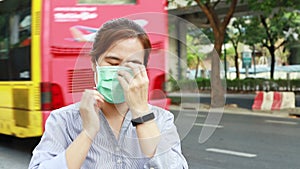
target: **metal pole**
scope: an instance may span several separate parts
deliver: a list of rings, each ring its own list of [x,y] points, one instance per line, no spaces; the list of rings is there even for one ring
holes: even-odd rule
[[[180,42],[181,43],[179,39],[180,39],[180,23],[178,22],[180,22],[179,20],[176,24],[177,41],[177,49],[178,61],[177,61],[178,63],[177,72],[178,70],[177,74],[178,73],[177,77],[179,81],[181,78],[181,46]]]
[[[288,85],[287,83],[288,86],[287,87],[288,91],[291,91],[290,80],[290,72],[288,72],[287,75],[287,79]]]
[[[248,76],[248,71],[249,67],[247,63],[246,65],[246,79]]]
[[[256,77],[256,64],[255,55],[256,57],[255,52],[255,46],[253,44],[253,58],[254,70],[254,74]]]

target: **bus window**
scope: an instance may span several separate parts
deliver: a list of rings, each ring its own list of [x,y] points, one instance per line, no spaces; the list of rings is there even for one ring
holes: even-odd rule
[[[8,23],[7,17],[3,16],[0,15],[0,33],[1,31],[0,36],[0,57],[1,61],[3,59],[7,59],[8,57],[8,34],[7,36],[8,31],[8,27],[6,26]]]
[[[136,4],[136,0],[113,0],[115,1],[107,0],[78,0],[78,3],[81,4],[102,4],[111,5],[126,4]]]
[[[28,0],[23,3],[10,3],[13,1],[5,1],[0,4],[0,10],[5,7],[13,10],[1,10],[0,15],[0,81],[19,81],[30,80],[31,64],[31,53],[30,49],[31,43],[31,4]]]

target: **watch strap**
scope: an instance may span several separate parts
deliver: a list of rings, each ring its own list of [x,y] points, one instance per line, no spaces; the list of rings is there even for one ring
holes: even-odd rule
[[[154,113],[152,112],[150,113],[145,115],[131,120],[133,126],[138,126],[136,125],[143,124],[145,122],[149,121],[155,118]]]

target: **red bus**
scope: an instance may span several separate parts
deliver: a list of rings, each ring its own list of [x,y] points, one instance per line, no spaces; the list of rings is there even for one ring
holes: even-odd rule
[[[13,135],[17,137],[30,137],[41,136],[43,132],[45,121],[52,110],[79,101],[82,90],[94,87],[93,75],[89,58],[81,54],[89,52],[85,47],[99,26],[106,21],[114,18],[125,17],[132,19],[143,26],[145,30],[149,33],[153,49],[150,58],[147,70],[150,81],[149,88],[149,99],[152,104],[167,108],[169,104],[169,99],[166,99],[163,90],[163,84],[165,80],[166,56],[163,51],[167,48],[168,44],[167,29],[167,19],[166,10],[167,0],[118,0],[114,1],[104,0],[69,0],[65,1],[57,0],[1,0],[0,5],[0,123],[0,134]]]

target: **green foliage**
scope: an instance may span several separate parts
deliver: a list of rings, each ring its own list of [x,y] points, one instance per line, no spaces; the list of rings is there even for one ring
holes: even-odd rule
[[[235,52],[233,47],[229,47],[231,48],[227,48],[226,51],[226,55],[227,59],[233,58],[235,56]]]
[[[273,15],[272,14],[273,12],[278,13],[273,9],[278,9],[282,10],[282,9],[286,10],[293,9],[299,9],[300,2],[299,1],[291,0],[254,0],[247,0],[247,2],[251,10],[258,12],[262,15],[267,16]]]
[[[172,91],[179,91],[179,89],[180,89],[178,84],[176,80],[171,76],[170,76],[167,82],[170,88],[169,90]]]
[[[248,0],[248,4],[253,12],[258,14],[245,18],[244,33],[244,43],[253,46],[258,43],[267,48],[271,56],[271,69],[270,78],[273,78],[274,74],[275,66],[275,51],[282,46],[297,40],[295,33],[299,35],[300,31],[300,23],[297,21],[300,16],[300,14],[296,7],[300,2],[296,2],[291,0],[277,0],[279,1],[267,0],[262,1],[254,0]]]
[[[186,37],[187,45],[187,63],[188,67],[192,69],[197,68],[198,64],[198,60],[200,61],[204,59],[206,56],[207,55],[202,52],[201,51],[201,47],[202,49],[203,45],[210,44],[209,38],[208,40],[206,36],[200,29],[196,29],[198,30],[189,30],[189,31]]]
[[[243,17],[244,22],[243,27],[244,25],[244,31],[242,35],[242,42],[251,46],[252,46],[258,43],[263,44],[265,40],[266,42],[267,36],[266,32],[264,29],[258,17],[256,16],[251,16],[249,17]]]
[[[232,48],[228,49],[226,49],[226,53],[229,59],[230,58],[234,58],[236,56],[238,56],[238,52],[237,50],[239,43],[243,41],[244,35],[244,30],[245,20],[242,18],[237,18],[233,21],[232,26],[227,27],[226,32],[226,38],[230,41],[233,46]],[[236,62],[235,58],[234,60],[234,62]],[[239,78],[238,74],[237,77]],[[237,64],[239,64],[238,63],[234,63]]]
[[[193,0],[188,0],[187,5],[188,6],[190,6],[193,2]]]
[[[286,37],[285,31],[287,31],[292,28],[294,32],[299,32],[300,22],[296,22],[299,18],[299,12],[292,9],[297,9],[297,3],[299,6],[299,3],[292,0],[276,0],[278,1],[270,0],[259,1],[257,0],[248,0],[250,8],[253,12],[258,13],[258,15],[254,15],[249,17],[244,17],[244,24],[243,25],[245,29],[244,40],[245,43],[251,45],[251,46],[255,44],[260,43],[266,46],[274,45],[279,39],[284,39],[289,38],[290,41],[293,36]],[[265,21],[266,25],[263,24]]]
[[[195,69],[197,65],[197,56],[192,53],[187,52],[187,66],[191,69]]]
[[[189,35],[187,35],[187,52],[186,50],[187,54],[187,64],[189,68],[193,69],[197,67],[197,57],[198,57],[197,53],[196,49],[197,50],[195,46],[191,44],[193,44],[193,37]]]
[[[235,48],[231,47],[226,49],[226,54],[229,56],[233,56],[235,54],[234,49]]]
[[[243,41],[245,37],[244,36],[246,23],[246,19],[245,17],[241,17],[239,18],[235,18],[235,19],[230,27],[227,27],[226,32],[227,37],[232,44],[236,46],[241,42]]]

